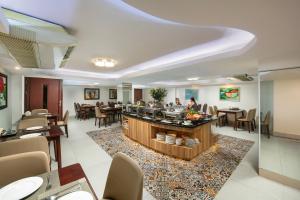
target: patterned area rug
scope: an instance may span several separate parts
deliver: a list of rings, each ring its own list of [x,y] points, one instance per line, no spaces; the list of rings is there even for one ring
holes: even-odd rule
[[[253,145],[253,141],[244,140],[226,136],[219,135],[217,143],[208,150],[190,161],[185,161],[160,154],[134,142],[123,135],[120,127],[115,128],[108,128],[103,130],[86,133],[111,156],[118,152],[123,152],[138,162],[144,173],[144,188],[151,193],[151,195],[157,199],[206,199],[208,200],[213,199],[243,158]]]

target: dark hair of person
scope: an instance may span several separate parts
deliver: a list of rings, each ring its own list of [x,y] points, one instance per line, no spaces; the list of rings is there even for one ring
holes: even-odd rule
[[[190,100],[196,104],[195,98],[193,97],[191,97]]]

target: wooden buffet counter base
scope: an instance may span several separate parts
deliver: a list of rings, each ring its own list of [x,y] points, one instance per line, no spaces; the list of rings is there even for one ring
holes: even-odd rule
[[[126,136],[135,141],[141,144],[158,152],[174,157],[186,160],[190,160],[206,150],[213,145],[216,141],[216,137],[211,131],[211,127],[212,121],[208,121],[204,123],[197,126],[189,127],[178,126],[159,123],[152,121],[130,116],[131,115],[123,115],[123,123],[127,122],[127,126],[123,124],[123,132]],[[176,134],[177,137],[186,136],[192,138],[196,138],[201,142],[198,144],[196,144],[191,147],[180,145],[182,146],[176,145],[168,144],[163,141],[156,140],[156,133],[161,132],[167,132],[172,130],[172,134]]]

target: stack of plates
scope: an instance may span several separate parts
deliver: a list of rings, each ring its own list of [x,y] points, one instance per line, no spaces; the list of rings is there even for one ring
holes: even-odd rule
[[[194,139],[190,138],[185,138],[185,145],[189,147],[191,147],[195,145],[196,143]]]
[[[176,140],[176,135],[174,134],[167,134],[165,140],[166,143],[169,144],[175,144]]]
[[[157,133],[156,135],[156,139],[160,141],[165,141],[166,135],[165,133]]]
[[[183,139],[181,138],[176,138],[176,145],[179,145],[177,146],[182,145],[183,141]]]

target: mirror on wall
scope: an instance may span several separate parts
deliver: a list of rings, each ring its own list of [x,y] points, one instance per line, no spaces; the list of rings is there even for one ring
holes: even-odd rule
[[[300,124],[300,68],[295,68],[291,69],[287,69],[259,72],[260,82],[260,116],[261,120],[260,137],[260,154],[259,171],[261,175],[291,186],[298,188],[300,188]]]

